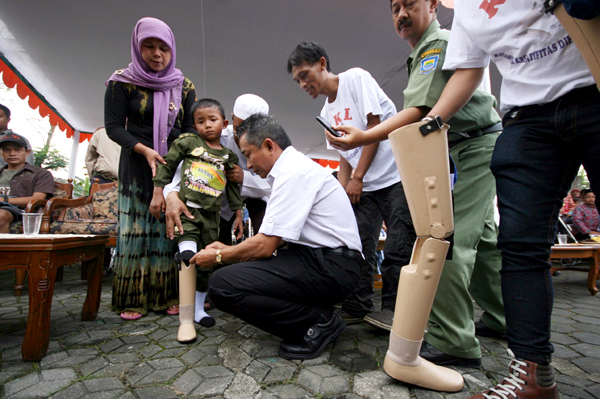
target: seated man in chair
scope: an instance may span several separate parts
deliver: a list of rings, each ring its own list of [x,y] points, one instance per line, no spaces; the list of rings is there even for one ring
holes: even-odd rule
[[[0,149],[6,165],[0,169],[0,233],[9,233],[9,227],[11,222],[20,220],[22,212],[29,202],[33,200],[51,198],[54,192],[54,183],[53,176],[48,170],[28,164],[25,159],[32,151],[27,149],[27,143],[24,137],[12,132],[0,137]]]

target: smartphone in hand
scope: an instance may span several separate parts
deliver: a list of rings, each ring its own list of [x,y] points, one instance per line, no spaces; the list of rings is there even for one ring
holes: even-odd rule
[[[342,135],[341,133],[333,129],[331,125],[323,118],[320,116],[316,116],[316,120],[317,120],[319,124],[321,124],[323,128],[324,128],[333,135],[337,137],[341,137]]]

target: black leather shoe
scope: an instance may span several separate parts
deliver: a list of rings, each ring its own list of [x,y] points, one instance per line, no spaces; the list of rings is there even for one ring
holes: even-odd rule
[[[430,344],[423,340],[419,355],[423,358],[437,365],[454,365],[462,367],[475,368],[481,368],[481,359],[479,358],[476,359],[462,358],[450,355],[443,352],[434,347]]]
[[[489,327],[483,323],[481,319],[476,322],[475,323],[475,335],[483,337],[497,338],[502,339],[506,339],[505,333],[501,333],[494,330]]]
[[[306,333],[303,337],[301,343],[292,343],[282,342],[277,353],[283,358],[293,360],[306,360],[318,357],[326,348],[328,344],[335,341],[345,330],[346,326],[338,312],[334,310],[332,317],[328,322],[323,324],[315,323],[312,327],[308,329]]]

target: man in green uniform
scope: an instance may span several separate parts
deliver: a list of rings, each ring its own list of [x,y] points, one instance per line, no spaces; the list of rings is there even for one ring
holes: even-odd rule
[[[429,319],[430,326],[419,356],[439,365],[456,365],[470,367],[480,367],[481,350],[475,334],[489,336],[501,336],[505,329],[505,323],[500,284],[501,254],[496,248],[497,228],[494,219],[495,180],[489,168],[495,142],[501,131],[501,119],[495,110],[496,99],[485,91],[477,90],[471,100],[447,123],[451,126],[449,135],[450,153],[456,165],[458,178],[454,188],[454,208],[455,228],[452,260],[446,261]],[[409,81],[404,93],[404,110],[366,132],[347,126],[335,127],[347,134],[340,138],[326,134],[333,146],[344,150],[387,139],[388,134],[400,127],[431,117],[428,113],[436,103],[453,71],[442,71],[449,31],[441,29],[436,17],[438,0],[417,0],[408,3],[404,0],[390,0],[393,20],[398,35],[410,44],[412,51],[407,62]],[[473,297],[485,311],[478,323],[473,323]]]

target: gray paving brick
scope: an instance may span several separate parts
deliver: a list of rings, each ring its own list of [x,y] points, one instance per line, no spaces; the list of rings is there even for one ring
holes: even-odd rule
[[[316,366],[310,366],[303,369],[300,372],[297,379],[298,383],[306,389],[319,394],[335,394],[347,392],[349,391],[350,385],[349,376],[333,366],[327,365],[318,365]]]
[[[178,398],[178,395],[174,391],[167,387],[163,386],[156,387],[152,387],[142,388],[135,389],[135,393],[142,399],[152,399],[159,398],[163,399]]]
[[[393,379],[389,377],[384,373],[380,371],[372,371],[358,374],[354,378],[354,385],[353,392],[361,396],[373,399],[409,399],[410,397],[409,389],[404,385],[397,382]]]
[[[251,377],[243,373],[237,373],[231,383],[224,392],[225,399],[244,399],[254,397],[260,390],[260,385]]]
[[[573,360],[573,363],[585,371],[589,373],[600,374],[600,363],[597,359],[589,358],[579,358]]]
[[[100,378],[88,380],[84,380],[83,384],[89,392],[97,392],[105,390],[104,391],[125,389],[125,387],[119,379],[112,377],[114,378]]]
[[[278,385],[274,386],[268,387],[265,390],[260,392],[256,399],[302,399],[315,398],[312,394],[300,387],[296,385]]]
[[[573,337],[585,343],[596,345],[600,345],[600,331],[596,331],[599,333],[580,332],[571,334]]]

